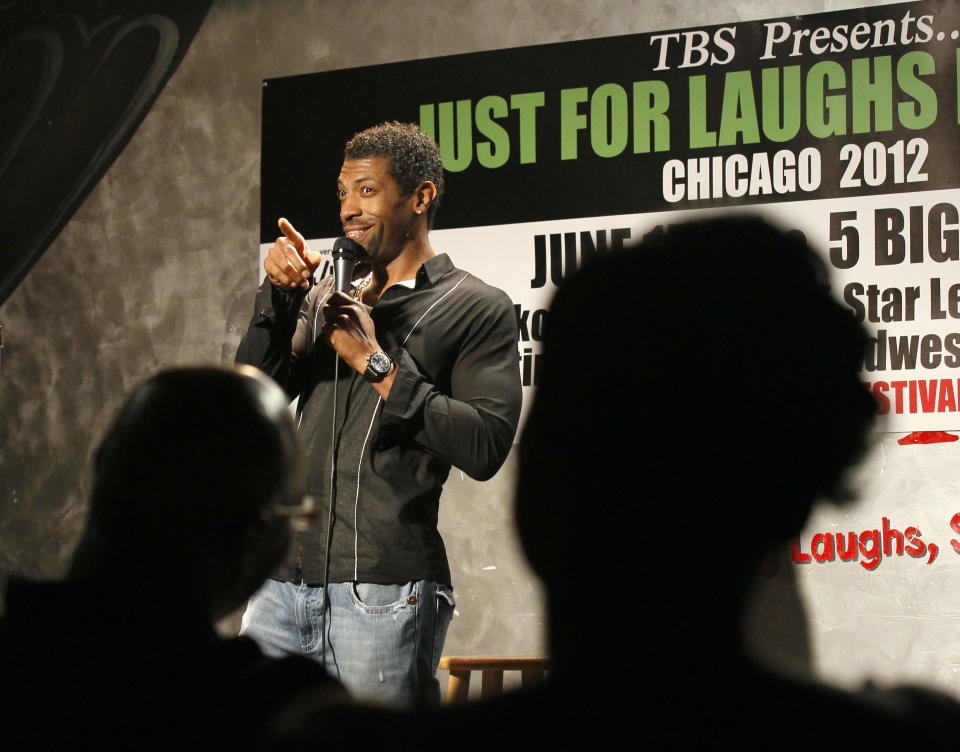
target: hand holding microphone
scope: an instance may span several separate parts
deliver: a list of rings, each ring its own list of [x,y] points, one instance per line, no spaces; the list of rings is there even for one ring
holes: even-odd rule
[[[358,259],[363,253],[363,249],[353,240],[347,237],[338,237],[334,243],[332,254],[335,278],[335,291],[349,294],[354,267]]]
[[[357,259],[366,256],[363,248],[350,238],[342,237],[335,241],[333,255],[335,282],[334,289],[326,299],[321,310],[325,322],[322,331],[327,341],[348,364],[360,373],[368,376],[368,367],[374,354],[379,354],[392,368],[393,364],[384,353],[376,338],[375,326],[370,314],[370,309],[349,293],[353,269]],[[385,399],[389,393],[392,379],[380,373],[374,386]]]

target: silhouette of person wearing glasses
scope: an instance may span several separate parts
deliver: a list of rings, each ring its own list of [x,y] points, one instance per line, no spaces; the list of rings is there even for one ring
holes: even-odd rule
[[[290,517],[303,511],[302,467],[286,396],[271,380],[248,366],[236,369],[186,368],[161,372],[137,388],[126,401],[98,450],[88,524],[64,582],[32,582],[15,578],[8,583],[5,615],[0,621],[0,741],[36,747],[94,739],[109,747],[183,748],[209,743],[244,743],[255,736],[263,719],[303,690],[317,689],[320,695],[340,696],[339,687],[313,662],[303,658],[267,659],[249,638],[220,639],[212,624],[244,603],[283,556],[290,539]]]

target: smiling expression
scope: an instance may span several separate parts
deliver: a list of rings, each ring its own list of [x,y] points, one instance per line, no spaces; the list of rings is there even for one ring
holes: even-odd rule
[[[415,217],[413,206],[416,200],[415,193],[401,197],[397,182],[389,173],[389,157],[366,157],[360,159],[344,161],[338,179],[337,188],[340,205],[340,216],[345,235],[355,241],[365,249],[370,260],[388,261],[400,254],[405,241],[412,235]]]

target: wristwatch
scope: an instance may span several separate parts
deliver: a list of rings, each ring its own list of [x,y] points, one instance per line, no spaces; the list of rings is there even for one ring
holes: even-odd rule
[[[385,352],[379,351],[371,354],[368,358],[368,363],[365,371],[363,375],[368,382],[375,383],[382,380],[391,373],[394,362]]]

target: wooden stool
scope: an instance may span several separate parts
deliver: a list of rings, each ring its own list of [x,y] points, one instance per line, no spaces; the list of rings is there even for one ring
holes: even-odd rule
[[[503,671],[521,670],[521,683],[524,688],[543,682],[544,674],[550,667],[550,659],[541,657],[481,656],[452,656],[441,658],[437,669],[449,671],[446,701],[450,703],[462,703],[468,699],[471,672],[477,670],[482,672],[481,697],[486,698],[501,694],[503,690]]]

